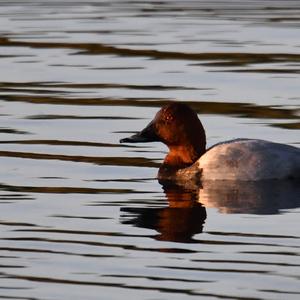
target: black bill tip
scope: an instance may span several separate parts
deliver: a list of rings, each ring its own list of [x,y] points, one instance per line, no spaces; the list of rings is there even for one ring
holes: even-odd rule
[[[121,139],[120,142],[121,143],[140,143],[151,142],[160,141],[159,137],[156,134],[154,127],[153,122],[150,122],[143,130],[129,137]]]
[[[131,143],[132,141],[129,136],[128,138],[124,138],[120,139],[120,141],[118,142],[123,143]]]
[[[144,136],[139,133],[138,133],[136,134],[135,134],[131,136],[126,138],[120,139],[120,143],[143,143],[153,141],[151,140],[147,137]]]

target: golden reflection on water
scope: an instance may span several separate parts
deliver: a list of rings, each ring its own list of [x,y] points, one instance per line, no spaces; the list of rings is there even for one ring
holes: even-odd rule
[[[224,61],[221,66],[241,66],[249,64],[269,63],[281,61],[289,62],[291,63],[300,61],[300,54],[278,53],[230,53],[226,52],[222,53],[221,52],[209,53],[191,53],[171,51],[163,51],[143,49],[135,49],[115,47],[98,43],[94,44],[90,43],[59,43],[37,42],[12,41],[7,38],[0,38],[0,46],[19,47],[44,48],[66,48],[80,50],[77,54],[92,54],[103,55],[105,54],[123,56],[132,56],[136,57],[140,56],[145,57],[149,57],[153,59],[182,60],[213,61]],[[212,66],[216,64],[217,63],[213,63]]]

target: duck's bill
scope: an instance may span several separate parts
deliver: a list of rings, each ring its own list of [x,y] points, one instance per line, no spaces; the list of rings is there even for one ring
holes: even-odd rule
[[[137,143],[152,142],[159,141],[159,139],[155,132],[154,127],[152,122],[151,122],[141,131],[129,137],[121,139],[120,142],[121,143]]]
[[[148,139],[139,135],[139,133],[136,134],[126,138],[120,139],[120,143],[137,143],[150,142],[152,141]]]

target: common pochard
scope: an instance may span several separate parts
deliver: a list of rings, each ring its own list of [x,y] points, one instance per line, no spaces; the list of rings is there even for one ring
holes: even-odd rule
[[[195,111],[191,109],[188,105],[178,102],[173,102],[161,108],[158,112],[153,120],[140,132],[130,137],[119,140],[123,143],[153,142],[158,141],[162,142],[168,146],[169,151],[159,169],[158,178],[162,180],[179,179],[187,180],[197,178],[202,181],[209,180],[229,180],[254,181],[272,179],[281,179],[300,178],[300,148],[258,139],[238,139],[221,142],[206,150],[206,137],[204,129]]]

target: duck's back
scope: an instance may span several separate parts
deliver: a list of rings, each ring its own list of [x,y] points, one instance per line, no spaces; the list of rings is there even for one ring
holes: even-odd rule
[[[218,144],[212,147],[198,160],[199,166],[202,171],[202,180],[262,180],[273,179],[300,178],[300,149],[292,146],[255,139],[238,139]]]

